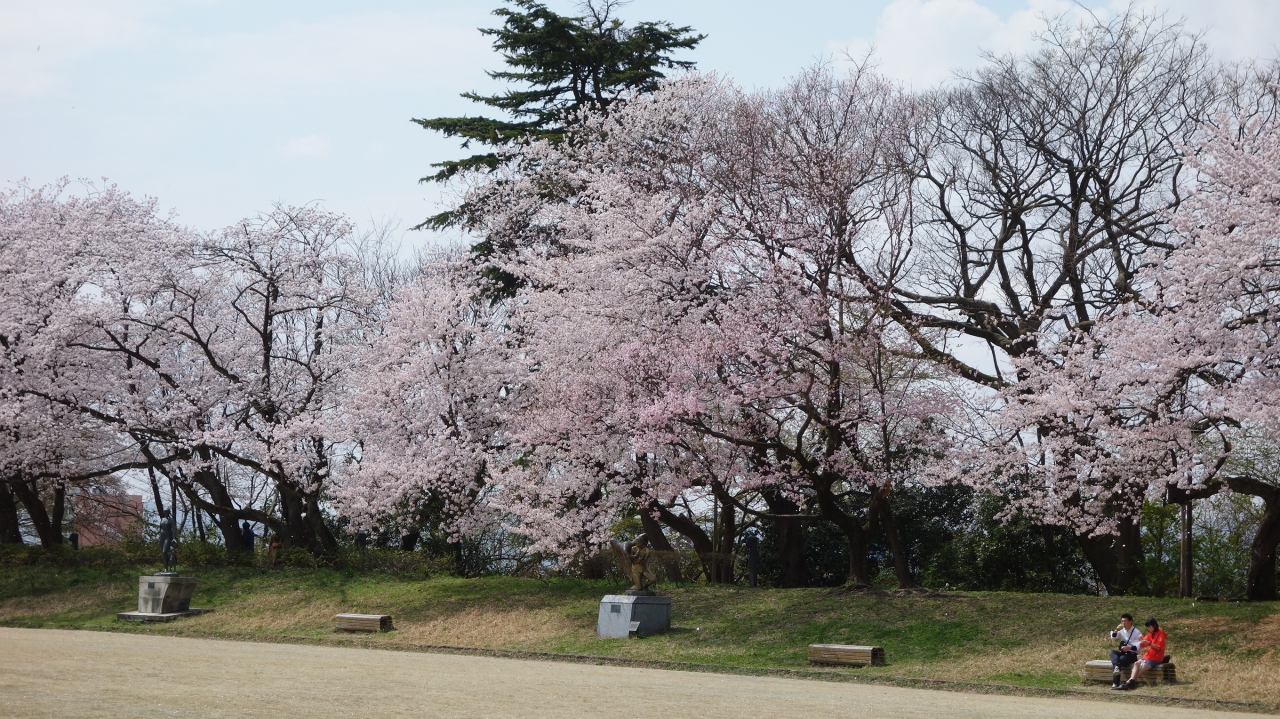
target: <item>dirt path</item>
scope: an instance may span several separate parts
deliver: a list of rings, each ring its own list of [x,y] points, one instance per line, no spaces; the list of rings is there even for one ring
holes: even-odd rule
[[[42,717],[114,718],[149,716],[180,717],[311,717],[552,718],[601,717],[810,719],[853,716],[859,719],[920,718],[1112,719],[1121,713],[1157,713],[1164,719],[1242,715],[1168,707],[1130,707],[1101,702],[980,695],[824,682],[359,649],[248,643],[81,631],[0,629],[0,717]]]

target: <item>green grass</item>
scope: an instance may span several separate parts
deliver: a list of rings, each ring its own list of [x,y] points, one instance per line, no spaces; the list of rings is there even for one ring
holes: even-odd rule
[[[885,647],[889,666],[857,669],[830,668],[831,672],[1013,685],[1023,687],[1105,691],[1081,684],[1082,661],[1105,657],[1112,644],[1105,635],[1121,612],[1157,616],[1170,631],[1170,648],[1186,683],[1142,691],[1169,696],[1280,704],[1280,606],[1276,603],[1194,603],[1187,600],[1002,593],[867,594],[839,588],[757,589],[687,585],[661,587],[673,600],[673,629],[670,633],[637,639],[600,640],[594,634],[599,597],[623,589],[616,584],[573,579],[422,577],[321,569],[208,568],[190,572],[200,579],[193,606],[212,607],[216,613],[161,625],[135,625],[116,622],[115,613],[136,607],[138,568],[60,568],[0,566],[0,625],[58,628],[107,628],[144,633],[289,641],[305,640],[407,649],[429,645],[454,645],[759,668],[807,669],[806,648],[809,643],[873,644]],[[340,610],[392,614],[398,631],[358,639],[332,632],[332,614]]]

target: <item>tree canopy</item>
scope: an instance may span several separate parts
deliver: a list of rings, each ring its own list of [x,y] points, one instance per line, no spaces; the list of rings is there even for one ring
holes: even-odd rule
[[[613,13],[622,3],[617,0],[587,0],[579,16],[559,15],[537,0],[508,0],[508,5],[493,12],[504,20],[502,27],[481,29],[482,34],[494,37],[494,47],[501,52],[509,69],[487,72],[490,77],[518,85],[499,94],[463,93],[463,97],[504,112],[510,120],[479,116],[416,118],[412,121],[427,129],[462,139],[462,148],[470,148],[473,142],[490,149],[525,139],[560,139],[582,108],[604,109],[629,92],[651,92],[664,77],[664,70],[692,68],[693,62],[673,59],[675,51],[694,48],[705,36],[664,21],[637,23],[629,27]],[[492,169],[499,161],[492,149],[457,160],[450,160],[432,165],[439,170],[420,181],[446,181],[462,171]],[[456,210],[436,214],[416,227],[443,228],[457,223],[461,214]]]

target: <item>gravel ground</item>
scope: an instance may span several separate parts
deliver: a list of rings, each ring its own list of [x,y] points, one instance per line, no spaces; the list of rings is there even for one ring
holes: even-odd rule
[[[816,719],[821,717],[973,719],[1038,719],[1042,718],[1109,719],[1134,712],[1169,719],[1237,717],[1241,714],[1166,707],[1137,707],[1090,701],[979,695],[852,684],[377,650],[251,643],[95,632],[0,628],[0,717],[132,718],[137,717],[389,717],[561,719],[583,717],[676,719],[685,717],[751,719]]]

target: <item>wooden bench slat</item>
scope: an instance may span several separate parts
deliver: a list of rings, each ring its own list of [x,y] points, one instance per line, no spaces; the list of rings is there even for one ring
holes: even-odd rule
[[[855,666],[881,666],[885,664],[885,658],[884,649],[880,647],[855,645],[811,644],[808,648],[808,660],[813,663],[836,664]]]
[[[384,632],[393,630],[392,619],[391,615],[345,614],[336,614],[335,619],[335,630],[374,632]]]
[[[1144,683],[1177,683],[1176,664],[1170,662],[1158,665],[1144,674],[1138,681]],[[1085,663],[1085,681],[1091,681],[1110,682],[1112,678],[1111,664],[1109,660],[1093,660]],[[1121,679],[1126,681],[1131,672],[1131,668],[1127,667],[1121,669]]]

